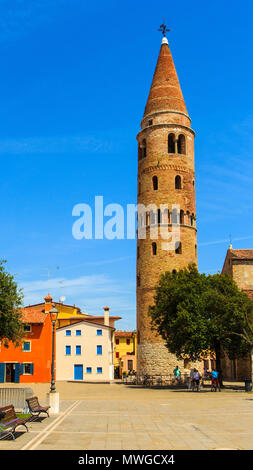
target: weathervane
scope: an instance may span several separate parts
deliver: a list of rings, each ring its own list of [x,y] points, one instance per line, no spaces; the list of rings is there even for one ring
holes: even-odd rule
[[[171,31],[171,29],[168,29],[164,23],[162,24],[161,24],[159,29],[158,30],[159,32],[160,30],[165,38],[166,35],[166,31]]]

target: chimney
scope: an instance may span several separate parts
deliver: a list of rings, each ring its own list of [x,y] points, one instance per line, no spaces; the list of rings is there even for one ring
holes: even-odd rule
[[[47,313],[51,310],[52,306],[52,302],[53,300],[51,296],[50,295],[49,293],[44,299],[45,301],[45,313]]]
[[[109,307],[104,307],[104,325],[109,326],[109,309],[110,311]]]

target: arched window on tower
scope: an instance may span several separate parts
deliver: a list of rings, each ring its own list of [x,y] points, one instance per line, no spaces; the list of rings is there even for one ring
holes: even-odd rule
[[[184,135],[182,134],[180,134],[178,138],[178,143],[177,141],[178,149],[178,153],[181,154],[186,154],[186,140]]]
[[[150,213],[150,225],[154,225],[155,223],[155,212],[151,210]]]
[[[190,224],[190,213],[188,210],[186,214],[187,216],[187,223]]]
[[[182,187],[181,176],[179,175],[178,174],[175,178],[175,189],[182,189]]]
[[[157,223],[160,224],[161,222],[161,211],[159,208],[157,211]]]
[[[155,256],[157,255],[157,245],[154,241],[152,244],[152,255]]]
[[[168,153],[175,153],[175,135],[171,133],[170,135],[169,133],[168,140]]]
[[[177,208],[173,208],[172,211],[172,224],[178,224],[179,222],[179,213]]]
[[[184,211],[182,210],[180,210],[180,224],[183,225],[184,223]]]
[[[153,186],[153,190],[158,190],[158,178],[157,176],[153,176],[152,180]]]
[[[167,224],[168,223],[169,225],[170,221],[170,213],[168,208],[166,208],[163,213],[163,223]]]
[[[146,141],[145,138],[142,142],[141,148],[142,152],[142,159],[146,157]]]
[[[149,226],[150,224],[150,212],[146,212],[146,226]]]
[[[182,254],[182,243],[180,242],[176,242],[175,245],[175,253],[178,254]]]

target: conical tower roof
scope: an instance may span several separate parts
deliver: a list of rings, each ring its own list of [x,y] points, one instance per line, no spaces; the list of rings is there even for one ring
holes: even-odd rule
[[[163,37],[162,43],[153,79],[149,95],[144,113],[144,117],[150,114],[161,111],[173,111],[182,112],[188,115],[178,78],[171,52],[169,47],[167,38]]]

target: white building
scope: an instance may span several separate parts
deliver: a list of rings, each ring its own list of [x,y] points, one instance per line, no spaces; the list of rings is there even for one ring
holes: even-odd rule
[[[114,333],[115,329],[107,325],[81,320],[80,321],[61,327],[56,330],[56,380],[62,380],[66,381],[73,380],[88,382],[103,382],[113,380],[114,376],[114,356],[113,352],[114,344]]]

